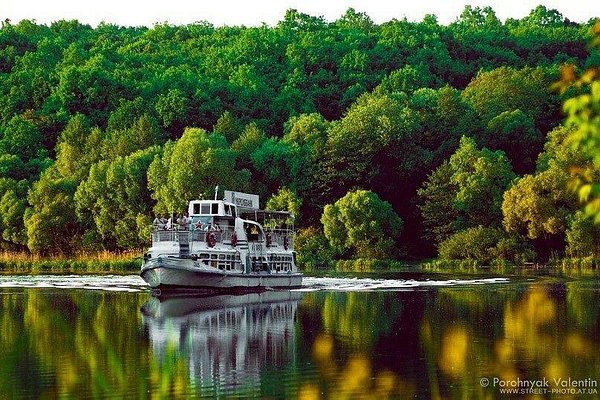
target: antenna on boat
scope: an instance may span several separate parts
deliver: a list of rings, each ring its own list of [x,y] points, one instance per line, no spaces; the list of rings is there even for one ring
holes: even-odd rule
[[[214,200],[217,200],[218,195],[218,191],[219,187],[217,184],[215,187],[215,193]]]

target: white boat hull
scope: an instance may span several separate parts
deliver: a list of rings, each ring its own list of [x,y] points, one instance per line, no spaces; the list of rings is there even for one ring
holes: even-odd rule
[[[282,288],[289,289],[301,287],[302,283],[302,274],[290,272],[271,273],[266,271],[245,273],[238,271],[222,271],[188,259],[172,257],[168,258],[151,259],[144,262],[140,275],[153,289],[181,289],[185,288],[215,290],[263,290],[273,288]]]

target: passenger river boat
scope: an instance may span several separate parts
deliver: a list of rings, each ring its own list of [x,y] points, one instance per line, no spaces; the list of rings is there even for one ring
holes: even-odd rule
[[[145,255],[140,275],[152,288],[161,290],[182,289],[205,289],[209,291],[248,291],[285,288],[299,288],[302,283],[302,274],[298,272],[295,264],[293,215],[288,212],[260,210],[259,205],[259,196],[226,190],[222,200],[193,200],[189,202],[187,218],[178,224],[173,222],[153,224],[152,245]]]

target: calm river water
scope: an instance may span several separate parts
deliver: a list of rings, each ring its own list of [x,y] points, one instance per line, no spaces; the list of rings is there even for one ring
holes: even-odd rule
[[[386,279],[350,278],[305,278],[305,288],[297,291],[279,291],[233,296],[155,298],[138,276],[0,276],[0,393],[2,398],[129,398],[234,397],[324,399],[361,398],[419,398],[423,399],[566,398],[598,399],[600,391],[600,284],[597,279],[519,278],[482,278],[446,279],[440,275],[396,275]]]

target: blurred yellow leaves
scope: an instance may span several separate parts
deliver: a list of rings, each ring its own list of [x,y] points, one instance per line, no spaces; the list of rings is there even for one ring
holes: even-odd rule
[[[374,371],[369,358],[363,354],[352,354],[348,360],[342,365],[338,366],[335,360],[335,348],[333,336],[325,334],[320,334],[313,343],[313,357],[317,363],[323,381],[320,386],[314,383],[307,383],[302,385],[298,393],[298,398],[302,400],[331,399],[375,399],[402,398],[411,397],[416,392],[413,385],[400,380],[398,376],[389,370]]]
[[[453,325],[447,330],[443,336],[442,341],[441,351],[439,359],[439,365],[442,371],[451,376],[457,378],[463,376],[467,369],[466,363],[469,346],[469,335],[467,331],[463,326],[457,325]]]

